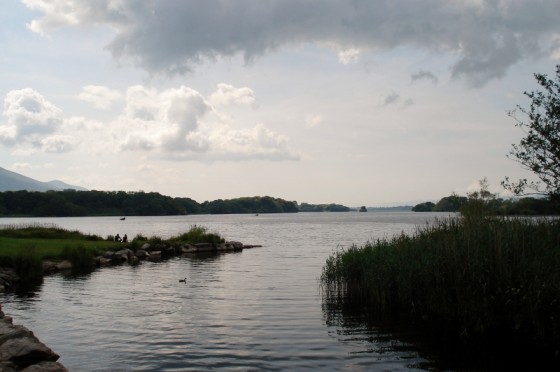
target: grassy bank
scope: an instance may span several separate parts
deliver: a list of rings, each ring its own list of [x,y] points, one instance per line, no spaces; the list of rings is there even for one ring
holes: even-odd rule
[[[94,254],[115,247],[116,243],[111,239],[88,234],[83,234],[77,231],[71,231],[52,225],[37,225],[20,225],[6,226],[0,230],[0,257],[5,258],[12,258],[25,253],[30,254],[39,259],[56,259],[63,258],[63,254],[65,249],[81,247]]]
[[[146,237],[139,235],[126,243],[115,242],[113,236],[103,238],[96,235],[84,234],[78,231],[71,231],[52,225],[16,225],[0,227],[0,267],[13,268],[18,275],[26,282],[35,282],[41,279],[43,274],[42,261],[47,260],[66,260],[70,261],[74,270],[85,272],[93,270],[95,266],[93,258],[107,251],[115,251],[127,248],[133,251],[140,249],[145,243],[156,244],[181,242],[190,244],[209,243],[216,245],[225,240],[217,234],[208,232],[206,228],[194,225],[186,232],[167,240],[157,237]]]
[[[560,349],[560,219],[513,219],[481,217],[468,219],[454,218],[437,221],[433,224],[418,228],[412,236],[402,235],[335,252],[328,258],[322,274],[322,282],[327,288],[344,291],[348,295],[360,299],[372,311],[385,315],[410,317],[417,320],[439,324],[447,334],[454,335],[459,344],[465,347],[484,347],[496,342],[522,345],[557,356]]]

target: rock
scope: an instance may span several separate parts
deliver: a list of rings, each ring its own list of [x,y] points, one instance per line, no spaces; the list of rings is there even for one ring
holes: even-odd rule
[[[57,362],[41,362],[36,364],[35,364],[28,367],[22,370],[22,372],[68,372],[68,370],[61,364]]]
[[[67,371],[60,363],[53,363],[58,360],[59,355],[55,353],[49,348],[38,340],[30,330],[20,325],[13,325],[11,317],[6,316],[5,318],[0,320],[0,371],[20,371],[23,367],[27,371]],[[29,369],[29,366],[37,364],[37,367]]]
[[[103,255],[104,258],[109,259],[113,259],[115,255],[115,252],[111,251],[106,251]]]
[[[233,247],[233,249],[236,250],[242,250],[244,247],[243,243],[235,241],[230,241],[225,243],[228,245],[234,246]]]
[[[243,245],[243,248],[246,249],[261,247],[263,246],[261,245]]]
[[[17,371],[17,367],[14,363],[10,362],[0,362],[0,371],[5,372],[15,372]]]
[[[149,251],[150,249],[150,244],[148,243],[144,243],[141,248],[143,250]]]
[[[150,253],[147,251],[143,249],[139,249],[135,252],[135,256],[141,259],[147,258],[150,257]]]
[[[213,251],[216,249],[209,243],[198,243],[194,245],[197,249],[197,252],[208,252]]]
[[[97,266],[106,266],[111,264],[112,263],[112,259],[104,257],[105,256],[99,256],[95,258],[95,262]]]
[[[66,260],[64,260],[56,264],[56,269],[60,271],[72,270],[72,265],[70,261]]]
[[[115,254],[117,256],[126,256],[127,258],[133,256],[133,251],[129,249],[121,249],[123,250],[116,251]]]
[[[42,262],[43,272],[46,273],[54,272],[58,270],[57,266],[58,262],[53,261],[49,260],[46,260]]]
[[[197,248],[189,244],[184,244],[186,245],[181,246],[181,253],[193,253],[197,252]]]
[[[14,284],[19,282],[20,281],[20,277],[16,274],[14,270],[10,268],[2,268],[0,271],[0,277],[1,285],[5,288],[9,288],[13,287]]]
[[[150,258],[149,256],[148,260],[153,261],[159,261],[163,258],[162,257],[161,251],[152,251],[148,253],[150,253]]]
[[[54,362],[59,359],[59,355],[55,353],[49,348],[34,337],[22,337],[8,340],[1,345],[0,346],[0,360],[13,362],[20,367],[25,367],[43,361],[50,361]]]

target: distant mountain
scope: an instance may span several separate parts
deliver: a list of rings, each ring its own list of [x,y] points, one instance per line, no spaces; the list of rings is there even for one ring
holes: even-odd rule
[[[0,192],[25,190],[30,191],[45,191],[52,190],[59,191],[67,189],[84,190],[88,190],[82,187],[70,185],[58,180],[55,180],[47,182],[42,182],[5,169],[0,166]]]

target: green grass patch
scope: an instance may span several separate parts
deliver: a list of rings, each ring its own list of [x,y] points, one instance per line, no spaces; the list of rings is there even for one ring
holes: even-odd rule
[[[84,234],[77,231],[69,231],[53,225],[14,225],[5,227],[0,229],[0,264],[8,262],[15,257],[19,255],[29,255],[37,257],[39,260],[48,259],[59,259],[64,258],[65,250],[72,249],[81,249],[89,252],[93,255],[118,246],[114,241],[106,240],[94,235]]]

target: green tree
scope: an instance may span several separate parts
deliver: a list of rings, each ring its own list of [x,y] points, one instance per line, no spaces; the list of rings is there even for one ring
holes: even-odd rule
[[[503,200],[497,199],[497,194],[496,194],[489,191],[489,184],[486,177],[485,177],[479,181],[480,189],[473,192],[467,193],[467,201],[460,206],[460,211],[463,216],[470,218],[476,218],[488,215],[496,214]]]
[[[554,199],[560,198],[560,65],[556,65],[556,80],[548,78],[545,74],[535,74],[535,78],[542,89],[531,92],[523,92],[531,101],[530,108],[526,109],[518,105],[516,109],[507,114],[516,120],[517,124],[527,135],[517,145],[513,144],[508,157],[519,163],[525,168],[537,175],[540,181],[530,181],[521,178],[518,182],[511,182],[507,176],[501,185],[518,195],[536,194],[547,195]],[[524,121],[516,116],[519,110],[525,117]],[[526,189],[532,190],[526,193]]]
[[[461,207],[467,200],[467,198],[462,196],[457,195],[456,193],[452,193],[452,195],[443,198],[434,206],[433,211],[436,212],[458,212]]]
[[[432,202],[424,202],[426,203],[422,203],[415,205],[412,209],[412,211],[417,212],[432,212],[435,206],[436,205]]]

